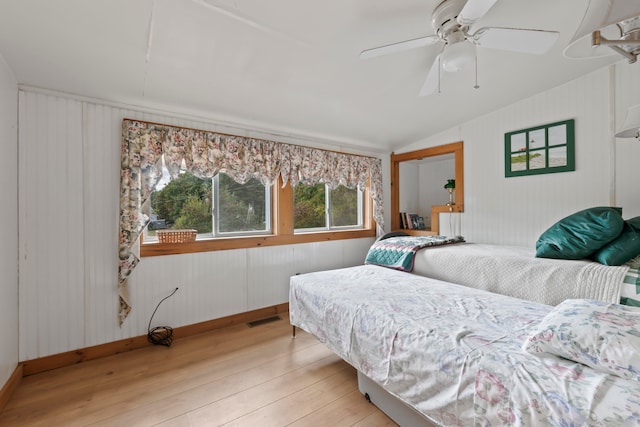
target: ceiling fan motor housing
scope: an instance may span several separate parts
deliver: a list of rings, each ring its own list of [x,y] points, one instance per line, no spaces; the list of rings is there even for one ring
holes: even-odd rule
[[[621,40],[632,42],[633,43],[625,45],[622,42],[624,49],[633,54],[638,55],[640,54],[640,44],[636,44],[640,42],[640,16],[634,18],[622,21],[618,25],[621,32]]]
[[[461,29],[461,25],[457,22],[456,18],[465,5],[468,0],[445,0],[435,8],[432,15],[431,23],[436,33],[440,38],[445,39],[450,35]]]

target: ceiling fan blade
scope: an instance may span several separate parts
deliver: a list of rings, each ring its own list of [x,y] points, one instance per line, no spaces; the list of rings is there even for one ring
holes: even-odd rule
[[[400,52],[420,47],[431,45],[441,40],[440,38],[434,35],[431,35],[395,43],[378,47],[365,50],[360,53],[360,59],[367,59]]]
[[[554,31],[549,31],[525,29],[507,28],[488,27],[478,30],[475,34],[468,36],[474,43],[482,47],[534,54],[544,54],[551,48],[558,38],[559,33]]]
[[[439,84],[440,76],[440,65],[441,53],[436,58],[431,67],[428,73],[425,81],[419,93],[419,96],[427,96],[435,93],[438,88]]]
[[[462,26],[470,26],[483,16],[493,7],[497,0],[468,0],[456,18],[458,23]]]

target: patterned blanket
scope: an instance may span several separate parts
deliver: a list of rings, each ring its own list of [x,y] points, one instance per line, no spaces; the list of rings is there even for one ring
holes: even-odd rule
[[[371,246],[365,259],[365,264],[369,264],[378,265],[408,272],[412,272],[414,265],[414,255],[420,249],[432,246],[438,246],[456,243],[465,242],[461,236],[454,237],[440,236],[403,236],[401,237],[393,237],[377,241]]]

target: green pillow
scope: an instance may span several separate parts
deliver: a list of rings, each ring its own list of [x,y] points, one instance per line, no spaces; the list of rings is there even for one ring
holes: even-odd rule
[[[636,217],[625,221],[622,233],[614,240],[599,250],[594,255],[594,259],[600,263],[605,265],[614,266],[621,265],[640,254],[640,217]]]
[[[618,237],[622,231],[624,224],[621,214],[622,208],[606,207],[595,207],[577,212],[560,220],[549,228],[541,235],[536,243],[536,257],[567,259],[582,259],[589,256]]]

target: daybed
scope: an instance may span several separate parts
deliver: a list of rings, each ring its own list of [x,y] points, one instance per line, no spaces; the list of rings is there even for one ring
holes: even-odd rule
[[[629,274],[629,266],[611,267],[583,260],[568,261],[536,258],[530,251],[487,245],[457,243],[413,251],[411,265],[414,273],[372,264],[294,276],[290,280],[290,319],[292,324],[314,335],[358,370],[360,389],[401,425],[484,426],[512,425],[615,426],[640,424],[640,349],[640,309],[619,305],[621,284]],[[402,403],[387,400],[388,395]],[[439,276],[448,282],[425,275]],[[450,283],[457,280],[465,285]]]

